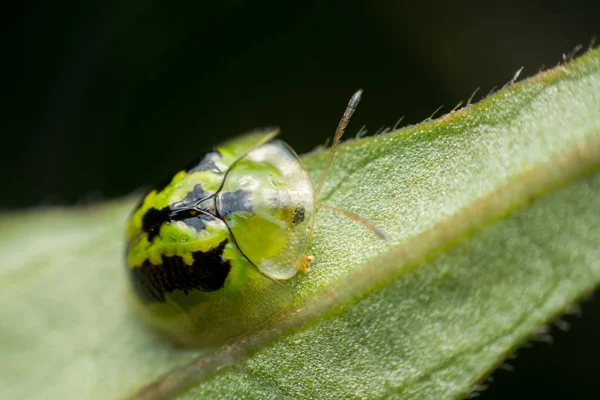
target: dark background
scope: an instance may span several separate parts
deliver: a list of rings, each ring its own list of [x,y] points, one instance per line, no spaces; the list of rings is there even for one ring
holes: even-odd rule
[[[403,125],[419,122],[443,105],[439,115],[448,111],[480,87],[476,100],[510,80],[517,69],[524,65],[522,77],[533,75],[542,68],[554,66],[579,44],[586,48],[600,32],[600,2],[471,1],[446,3],[431,0],[412,3],[395,1],[357,1],[251,2],[236,0],[218,2],[149,0],[133,1],[44,1],[0,2],[0,125],[3,180],[0,189],[0,210],[48,204],[70,204],[122,196],[169,174],[209,146],[225,138],[264,125],[280,125],[283,138],[300,153],[310,150],[330,137],[350,96],[358,87],[366,92],[348,133],[353,135],[365,124],[370,132],[393,125],[404,115]],[[499,371],[494,374],[495,382],[482,394],[483,399],[597,397],[600,324],[600,306],[595,302],[583,304],[583,318],[565,317],[573,325],[569,334],[553,329],[554,344],[535,343],[533,348],[520,350],[518,358],[510,362],[515,372]]]

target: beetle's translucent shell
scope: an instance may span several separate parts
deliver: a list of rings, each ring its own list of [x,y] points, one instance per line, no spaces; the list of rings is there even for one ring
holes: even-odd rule
[[[245,191],[250,194],[251,210],[228,213],[224,213],[226,206],[224,202],[225,194],[217,196],[217,207],[231,231],[241,251],[266,275],[275,279],[289,279],[298,271],[312,224],[314,209],[313,185],[303,166],[294,152],[283,142],[275,140],[252,150],[236,164],[229,172],[223,187],[223,193],[235,193],[239,191]]]
[[[271,319],[290,304],[292,296],[288,287],[277,281],[291,278],[299,269],[312,226],[315,209],[312,183],[297,156],[285,143],[271,139],[277,132],[247,135],[227,143],[206,154],[199,162],[177,173],[169,183],[148,193],[132,216],[127,227],[128,247],[127,256],[133,306],[146,324],[171,341],[184,345],[211,345],[247,333]]]

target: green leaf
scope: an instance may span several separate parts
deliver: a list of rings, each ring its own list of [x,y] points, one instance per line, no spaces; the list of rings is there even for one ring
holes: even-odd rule
[[[541,327],[597,287],[599,282],[600,192],[600,51],[592,51],[578,60],[511,86],[480,102],[436,120],[384,135],[346,142],[338,151],[320,201],[363,215],[389,234],[391,240],[383,242],[354,222],[320,209],[310,253],[316,258],[309,273],[294,280],[295,305],[266,327],[219,349],[176,349],[155,339],[136,323],[124,302],[123,227],[133,200],[72,209],[48,209],[2,215],[0,222],[0,294],[1,398],[116,398],[132,395],[150,399],[178,393],[184,398],[370,398],[393,395],[408,398],[454,398],[464,396],[508,355]],[[327,154],[318,151],[303,158],[313,179],[317,178]]]

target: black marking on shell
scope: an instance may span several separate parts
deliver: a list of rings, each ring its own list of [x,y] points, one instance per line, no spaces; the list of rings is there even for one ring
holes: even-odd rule
[[[224,218],[235,212],[244,211],[252,213],[253,209],[250,199],[250,191],[244,190],[238,190],[234,192],[222,192],[219,196],[219,201],[218,205],[219,209],[219,214]]]
[[[220,168],[216,165],[216,161],[222,159],[222,155],[216,148],[211,151],[206,152],[202,158],[196,158],[183,169],[188,173],[191,173],[199,171],[210,170],[216,173],[223,173]],[[154,187],[145,193],[141,200],[134,209],[133,213],[135,213],[143,204],[146,197],[153,191],[159,193],[165,189],[172,181],[174,174],[162,180]]]
[[[170,221],[171,210],[167,207],[161,209],[151,208],[146,211],[142,218],[142,230],[148,234],[147,240],[150,242],[159,234],[160,228],[165,221]]]
[[[182,200],[161,209],[151,208],[146,211],[142,218],[142,230],[148,233],[147,241],[150,242],[157,236],[163,223],[175,221],[183,221],[188,225],[193,227],[197,231],[204,229],[206,220],[215,218],[209,215],[203,214],[198,211],[194,207],[198,202],[210,196],[205,192],[200,184],[197,184]],[[212,211],[207,209],[207,212]]]
[[[195,229],[196,232],[199,232],[205,229],[206,225],[206,222],[210,220],[214,220],[214,216],[201,213],[196,216],[184,219],[183,222],[187,225]]]
[[[197,159],[190,163],[185,169],[186,172],[191,173],[208,170],[212,171],[216,173],[222,173],[221,169],[216,165],[216,161],[221,160],[223,155],[217,150],[213,148],[213,151],[206,153],[203,158],[199,161]]]
[[[216,247],[204,252],[199,251],[192,253],[194,261],[192,265],[186,265],[181,256],[162,256],[162,264],[156,266],[146,259],[140,267],[129,268],[129,274],[135,294],[144,303],[164,303],[166,299],[165,294],[180,290],[187,294],[191,291],[213,292],[223,288],[231,267],[230,261],[223,258],[223,253],[229,239],[225,239]]]
[[[192,190],[186,194],[186,196],[181,200],[170,205],[169,204],[169,208],[174,211],[184,208],[189,207],[196,205],[199,201],[209,197],[209,193],[205,192],[201,184],[196,184]]]
[[[305,217],[305,208],[301,205],[294,208],[293,214],[293,218],[292,222],[294,226],[295,226],[299,224],[304,221]]]

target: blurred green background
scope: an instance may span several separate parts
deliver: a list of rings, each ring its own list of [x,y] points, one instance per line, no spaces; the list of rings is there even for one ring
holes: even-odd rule
[[[60,0],[53,2],[32,1],[4,2],[0,5],[1,88],[0,129],[3,140],[1,163],[5,178],[0,188],[0,210],[52,204],[74,204],[123,196],[166,176],[210,146],[226,138],[261,126],[281,126],[283,138],[300,153],[309,151],[330,137],[352,92],[361,87],[366,92],[347,134],[355,135],[364,124],[370,133],[393,125],[404,115],[403,125],[420,122],[442,106],[437,116],[450,110],[480,87],[475,100],[507,82],[522,65],[522,78],[555,65],[580,44],[585,49],[600,32],[600,2],[468,1],[463,2],[335,1],[278,2],[229,0],[220,2],[146,0],[97,2]],[[568,335],[553,329],[554,345],[537,344],[533,349],[520,351],[512,372],[499,371],[483,398],[563,398],[597,394],[600,322],[600,308],[597,303],[584,305],[584,319],[566,317],[574,326]]]

